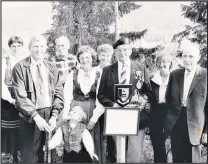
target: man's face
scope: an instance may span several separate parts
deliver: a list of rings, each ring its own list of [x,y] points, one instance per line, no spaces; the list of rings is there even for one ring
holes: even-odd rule
[[[58,39],[55,41],[56,45],[56,50],[58,55],[66,55],[64,56],[68,55],[68,51],[70,47],[70,45],[68,41],[63,39]]]
[[[33,43],[32,43],[30,48],[31,54],[34,60],[35,59],[36,61],[40,60],[44,60],[42,59],[45,58],[46,54],[45,56],[46,48],[46,43],[44,41],[38,40],[39,41],[35,40],[37,41],[33,41]]]
[[[197,64],[197,63],[199,60],[199,54],[195,53],[191,51],[183,51],[182,58],[184,66],[186,70],[190,71],[195,68],[196,68]]]
[[[122,63],[124,63],[129,60],[129,58],[132,52],[131,46],[126,44],[125,45],[121,45],[116,48],[115,53],[117,60],[121,62]]]

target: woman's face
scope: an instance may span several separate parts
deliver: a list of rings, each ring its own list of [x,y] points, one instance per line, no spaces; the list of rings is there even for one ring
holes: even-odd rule
[[[92,57],[90,53],[82,53],[79,57],[79,59],[81,67],[86,67],[84,68],[92,67],[92,63],[93,61]]]
[[[106,66],[110,65],[111,60],[112,56],[111,54],[105,52],[101,52],[99,56],[100,64]]]
[[[19,54],[18,53],[21,49],[22,48],[22,44],[18,43],[14,43],[10,45],[10,48],[13,55]]]
[[[160,72],[164,74],[168,74],[170,70],[170,66],[171,62],[162,60],[162,61],[159,62],[158,65]]]

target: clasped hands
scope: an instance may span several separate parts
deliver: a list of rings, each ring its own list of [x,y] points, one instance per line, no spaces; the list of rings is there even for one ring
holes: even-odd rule
[[[47,123],[45,119],[43,119],[38,113],[35,117],[34,115],[34,118],[33,118],[40,131],[48,131],[46,132],[50,133],[55,129],[56,125],[56,118],[57,117],[53,116],[49,119],[49,123]]]

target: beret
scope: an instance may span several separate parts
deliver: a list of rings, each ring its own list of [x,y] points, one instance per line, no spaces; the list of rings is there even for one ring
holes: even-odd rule
[[[129,44],[129,40],[126,38],[122,38],[118,40],[113,44],[113,48],[116,49],[118,46],[126,44]]]

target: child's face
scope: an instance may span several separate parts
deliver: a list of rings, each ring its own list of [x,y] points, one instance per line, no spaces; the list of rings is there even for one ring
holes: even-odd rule
[[[76,108],[72,108],[72,109],[69,113],[69,118],[75,120],[79,122],[82,120],[82,116],[80,114],[80,110],[82,109]]]

